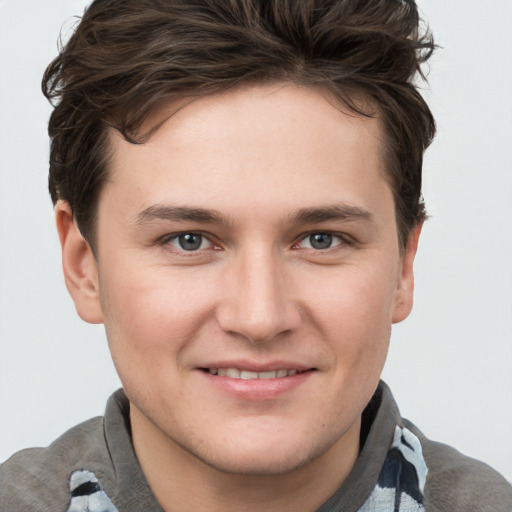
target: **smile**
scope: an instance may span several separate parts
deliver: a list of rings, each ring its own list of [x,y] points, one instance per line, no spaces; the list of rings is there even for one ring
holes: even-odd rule
[[[276,399],[283,394],[292,392],[309,381],[316,372],[317,368],[282,362],[268,363],[259,367],[255,364],[248,362],[231,363],[219,361],[211,365],[207,365],[197,368],[204,377],[209,385],[238,400],[256,402]]]
[[[281,369],[273,371],[266,371],[258,372],[245,370],[241,370],[237,368],[208,368],[203,370],[211,374],[234,379],[250,380],[253,379],[270,379],[283,378],[303,373],[309,370],[287,369]]]

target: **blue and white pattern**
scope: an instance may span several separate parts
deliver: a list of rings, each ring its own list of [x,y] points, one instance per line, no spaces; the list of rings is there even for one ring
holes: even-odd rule
[[[423,497],[428,470],[423,457],[422,448],[419,440],[409,429],[396,426],[393,441],[387,455],[376,486],[368,499],[358,512],[424,512]],[[119,512],[112,503],[106,493],[102,490],[94,473],[84,470],[79,470],[72,473],[70,480],[71,501],[67,512]]]
[[[378,482],[372,493],[359,512],[421,512],[425,510],[423,503],[424,490],[428,471],[423,455],[419,439],[408,429],[396,426],[393,441],[380,474]]]
[[[113,505],[106,493],[102,490],[96,477],[92,472],[84,470],[77,470],[72,473],[70,480],[71,501],[67,512],[118,512],[117,508]]]

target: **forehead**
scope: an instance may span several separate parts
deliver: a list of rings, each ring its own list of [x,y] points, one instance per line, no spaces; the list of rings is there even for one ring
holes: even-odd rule
[[[159,203],[174,203],[225,209],[239,207],[235,214],[240,215],[251,208],[264,208],[279,205],[283,208],[313,207],[321,203],[336,203],[340,201],[362,207],[377,188],[386,186],[382,150],[382,131],[379,119],[362,117],[351,112],[325,93],[315,89],[286,84],[243,87],[223,93],[160,105],[152,114],[141,131],[159,126],[146,143],[138,145],[129,144],[117,132],[111,131],[113,149],[110,179],[105,188],[103,200],[121,200],[124,208],[143,209]]]

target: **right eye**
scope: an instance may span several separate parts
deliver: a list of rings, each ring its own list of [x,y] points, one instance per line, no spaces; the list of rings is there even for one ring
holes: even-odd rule
[[[173,235],[167,239],[165,243],[169,244],[178,250],[190,252],[203,250],[208,249],[213,247],[213,244],[203,235],[199,233],[190,232]]]
[[[310,234],[297,244],[298,247],[302,248],[319,250],[320,251],[330,249],[330,248],[342,245],[345,241],[341,236],[328,232],[316,232]]]

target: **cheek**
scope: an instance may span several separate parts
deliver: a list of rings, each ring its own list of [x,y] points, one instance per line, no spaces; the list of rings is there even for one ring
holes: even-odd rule
[[[211,301],[211,294],[208,288],[202,283],[191,285],[192,280],[179,278],[179,276],[157,270],[147,269],[144,273],[136,269],[132,271],[119,265],[108,273],[107,268],[100,277],[100,297],[107,336],[114,360],[125,360],[130,364],[140,365],[150,361],[152,366],[162,364],[166,355],[172,355],[175,360],[184,346],[205,323]]]
[[[311,304],[310,310],[316,324],[323,332],[325,336],[340,351],[340,358],[350,352],[354,360],[375,358],[378,351],[385,356],[390,335],[396,285],[394,274],[377,267],[355,267],[342,269],[323,281],[324,285],[316,288],[310,294],[315,297]]]

